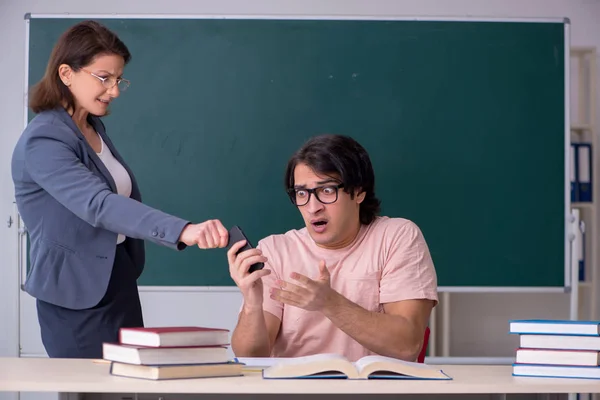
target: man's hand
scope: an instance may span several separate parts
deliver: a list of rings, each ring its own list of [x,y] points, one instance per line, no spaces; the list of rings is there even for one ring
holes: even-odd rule
[[[281,288],[270,288],[271,298],[285,304],[301,308],[310,311],[322,311],[334,304],[339,295],[330,285],[330,275],[324,261],[319,262],[319,277],[315,280],[311,279],[301,274],[293,273],[289,276],[297,282],[297,284],[279,280],[275,283]]]
[[[187,224],[180,235],[179,240],[189,246],[196,245],[202,249],[221,248],[226,246],[228,241],[228,231],[219,220],[209,220],[199,224]]]
[[[263,284],[261,278],[271,273],[270,269],[263,269],[252,272],[249,272],[249,268],[254,264],[258,262],[267,262],[267,258],[263,256],[260,249],[250,249],[242,252],[237,255],[236,254],[246,243],[245,239],[233,244],[227,253],[230,273],[232,278],[241,291],[244,298],[244,307],[249,308],[262,308],[263,300]]]

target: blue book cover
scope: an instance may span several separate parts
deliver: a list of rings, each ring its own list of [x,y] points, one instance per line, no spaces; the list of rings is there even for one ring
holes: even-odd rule
[[[509,320],[509,332],[512,334],[539,334],[562,335],[593,336],[600,336],[600,321],[568,320],[556,320],[534,319],[526,319],[522,320]]]
[[[514,363],[512,376],[535,377],[558,378],[596,379],[600,379],[600,367],[596,366],[581,366],[559,365],[527,364],[520,364]]]

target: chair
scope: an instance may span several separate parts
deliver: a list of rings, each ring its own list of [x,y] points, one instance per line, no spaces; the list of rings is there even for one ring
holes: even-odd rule
[[[421,351],[418,356],[417,362],[422,363],[424,363],[426,353],[430,334],[430,328],[426,327],[423,344]]]

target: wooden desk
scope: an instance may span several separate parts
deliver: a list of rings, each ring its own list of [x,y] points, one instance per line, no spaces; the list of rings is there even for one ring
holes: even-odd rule
[[[383,380],[369,381],[327,380],[263,380],[259,372],[251,372],[239,377],[192,379],[164,381],[152,381],[111,376],[109,372],[109,365],[96,363],[90,360],[72,359],[26,358],[0,358],[0,391],[96,393],[163,393],[212,394],[368,394],[449,394],[472,393],[500,394],[517,393],[600,393],[600,381],[579,379],[559,379],[512,377],[510,366],[478,365],[445,365],[439,366],[454,379],[450,381]]]

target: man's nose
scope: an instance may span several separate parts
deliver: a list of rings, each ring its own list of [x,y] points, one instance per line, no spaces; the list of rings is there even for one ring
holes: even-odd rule
[[[324,204],[319,201],[314,193],[310,196],[308,203],[305,206],[310,213],[315,213],[319,211],[324,208]]]

